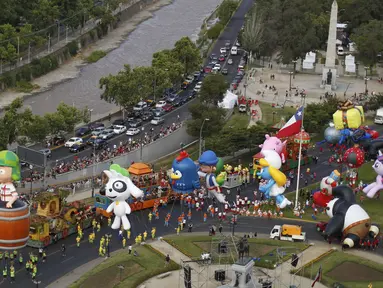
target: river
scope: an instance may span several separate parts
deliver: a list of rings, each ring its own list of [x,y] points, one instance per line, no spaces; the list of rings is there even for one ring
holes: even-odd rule
[[[115,74],[123,68],[124,64],[129,64],[133,67],[138,66],[151,65],[152,54],[160,50],[172,48],[176,41],[185,36],[189,36],[192,40],[196,40],[197,35],[204,19],[214,10],[221,0],[176,0],[171,5],[165,6],[155,12],[153,17],[140,24],[133,32],[129,34],[119,47],[97,62],[81,68],[81,71],[77,78],[56,85],[50,90],[29,97],[24,101],[24,105],[31,108],[34,114],[42,115],[56,110],[57,105],[61,102],[81,108],[87,107],[93,109],[92,118],[97,116],[106,115],[112,110],[116,109],[115,104],[109,104],[100,99],[101,91],[98,87],[99,79],[104,76],[110,74]]]

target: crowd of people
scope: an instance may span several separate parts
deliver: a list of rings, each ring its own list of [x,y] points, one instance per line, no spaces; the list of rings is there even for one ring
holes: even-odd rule
[[[61,160],[63,161],[56,160],[55,164],[46,175],[47,178],[56,178],[57,175],[75,171],[80,171],[90,166],[95,163],[99,163],[107,161],[138,149],[170,134],[176,130],[182,127],[182,122],[180,123],[174,123],[166,127],[162,127],[158,134],[154,134],[154,130],[145,133],[142,138],[134,139],[130,138],[124,141],[120,141],[119,145],[115,144],[107,147],[88,156],[80,157],[76,155],[70,158],[70,160]],[[33,169],[29,175],[22,179],[21,186],[24,187],[26,183],[43,181],[44,175],[43,173]]]

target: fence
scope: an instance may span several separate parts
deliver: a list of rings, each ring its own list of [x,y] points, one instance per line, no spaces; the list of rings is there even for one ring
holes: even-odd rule
[[[188,135],[186,131],[186,126],[184,126],[173,132],[167,136],[129,153],[110,159],[110,160],[92,165],[83,170],[71,172],[63,174],[58,174],[55,179],[51,178],[45,179],[45,185],[55,186],[59,186],[65,183],[75,182],[76,180],[89,178],[95,175],[99,175],[103,170],[107,170],[112,163],[125,167],[129,166],[133,162],[143,162],[148,163],[153,161],[153,159],[159,159],[179,149],[181,143],[187,145],[194,141],[195,137]],[[44,183],[40,181],[32,183],[32,190],[38,190],[42,188]],[[29,191],[30,183],[26,183],[26,188],[22,189],[25,192]]]
[[[29,64],[34,59],[39,59],[57,51],[64,47],[70,42],[77,39],[77,38],[95,28],[98,24],[100,20],[92,18],[83,23],[79,29],[71,29],[69,24],[73,19],[75,17],[79,17],[79,15],[84,13],[89,15],[90,11],[85,12],[80,12],[67,19],[61,21],[44,29],[31,34],[13,38],[2,41],[12,43],[18,51],[17,57],[17,61],[15,65],[3,62],[3,60],[0,60],[0,74],[11,71],[19,67]],[[127,0],[126,3],[120,5],[113,13],[113,16],[131,7],[136,4],[143,2],[143,6],[151,3],[157,0]],[[142,9],[141,5],[138,10]]]

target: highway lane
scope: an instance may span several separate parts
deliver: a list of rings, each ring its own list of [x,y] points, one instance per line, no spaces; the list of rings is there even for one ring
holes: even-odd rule
[[[215,44],[211,52],[219,56],[221,47],[225,47],[225,42],[230,41],[231,45],[235,44],[238,34],[244,22],[244,16],[251,7],[253,3],[253,0],[244,0],[223,32]],[[192,100],[164,116],[165,122],[163,126],[165,127],[177,122],[187,120],[190,116],[188,107],[194,101]],[[75,156],[81,157],[90,156],[93,150],[89,148],[76,154],[73,154],[69,152],[68,148],[61,147],[52,151],[52,156],[49,161],[50,163],[61,160],[68,161]],[[236,75],[239,62],[241,57],[241,52],[236,56],[228,55],[227,60],[230,56],[233,60],[233,65],[226,65],[229,71],[227,77],[229,84]],[[119,135],[108,141],[110,146],[116,145],[118,146],[121,141],[126,141],[131,137],[132,139],[142,137],[142,131],[141,134],[134,137],[125,135]],[[153,126],[155,130],[155,133],[159,133],[160,127],[151,125],[150,123],[143,124],[144,132],[149,130]],[[179,94],[182,96],[188,95],[191,90],[194,89],[195,83],[185,91],[183,91]],[[28,170],[24,170],[24,174],[28,177]],[[209,59],[206,59],[205,64],[209,64]],[[180,118],[178,121],[178,114]]]

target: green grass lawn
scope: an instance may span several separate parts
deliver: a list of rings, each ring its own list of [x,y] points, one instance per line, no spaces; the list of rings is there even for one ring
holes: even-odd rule
[[[296,112],[296,108],[288,106],[287,106],[283,108],[273,108],[270,103],[263,102],[259,102],[260,107],[262,112],[262,122],[266,124],[267,125],[272,125],[279,122],[281,120],[282,116],[285,120],[287,122],[292,115]],[[273,112],[276,112],[274,116]],[[274,122],[273,119],[273,115],[274,117]]]
[[[374,287],[383,287],[383,265],[367,260],[366,259],[338,251],[336,251],[306,267],[299,274],[308,278],[314,278],[320,266],[322,267],[322,278],[321,283],[331,288],[336,283],[340,283],[348,288],[366,288],[371,282]]]
[[[250,257],[257,258],[259,259],[254,262],[256,266],[272,269],[279,259],[283,261],[291,257],[291,253],[297,253],[298,251],[302,251],[309,247],[306,243],[296,243],[266,239],[249,238],[250,252]],[[164,240],[188,257],[195,259],[199,259],[203,252],[210,252],[212,248],[217,250],[216,244],[212,246],[212,237],[208,236],[186,236],[181,235],[177,236],[173,236],[165,237]],[[213,263],[233,263],[233,258],[229,252],[225,257],[223,254],[220,260],[215,252],[213,255]],[[277,248],[282,246],[287,248],[283,252],[283,258],[277,256]],[[235,255],[234,251],[232,254]]]
[[[226,128],[235,129],[247,128],[250,120],[250,116],[246,113],[241,113],[238,111],[238,107],[235,107],[232,115],[229,119],[225,124],[224,129]]]
[[[151,247],[146,245],[135,248],[139,254],[138,258],[132,255],[134,254],[129,255],[127,250],[121,252],[106,260],[101,264],[82,276],[79,280],[73,283],[69,288],[88,288],[101,287],[105,288],[124,287],[129,287],[133,288],[137,287],[146,280],[154,276],[170,271],[180,269],[179,265],[172,261],[169,266],[165,267],[165,256]],[[118,266],[124,265],[121,275]]]

